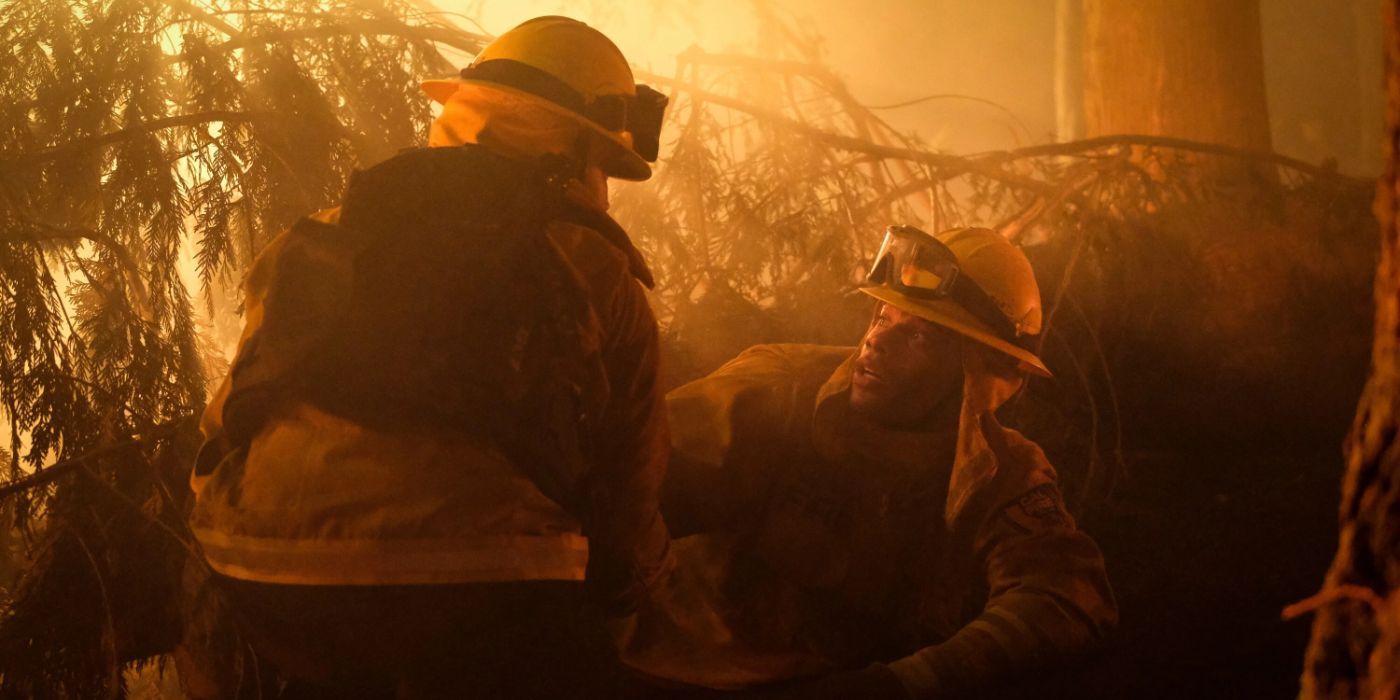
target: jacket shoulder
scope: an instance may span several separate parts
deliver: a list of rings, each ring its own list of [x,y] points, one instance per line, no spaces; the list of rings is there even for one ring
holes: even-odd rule
[[[1006,434],[1007,444],[1011,455],[1015,458],[1012,473],[1015,479],[1029,488],[1033,488],[1043,483],[1057,481],[1056,471],[1043,450],[1038,444],[1015,429],[1003,428]]]
[[[768,383],[779,383],[788,385],[824,383],[843,361],[853,353],[853,347],[803,344],[763,344],[750,347],[706,377],[693,383],[703,382],[713,378],[727,377],[741,378],[751,382]]]
[[[1006,454],[1000,456],[996,478],[989,485],[988,504],[997,509],[1020,499],[1031,492],[1051,487],[1058,492],[1058,475],[1042,448],[1036,443],[1016,430],[1004,427]]]
[[[596,286],[605,283],[613,286],[629,276],[628,260],[625,254],[607,241],[601,233],[591,227],[558,218],[547,224],[547,236],[583,282]]]
[[[815,393],[851,352],[851,348],[789,344],[752,346],[709,375],[679,387],[666,395],[674,451],[688,458],[711,464],[720,464],[731,449],[750,440],[770,442],[779,439],[797,426],[806,426],[810,421]]]
[[[983,487],[975,501],[981,504],[972,508],[975,515],[967,521],[982,530],[1008,517],[1024,529],[1036,529],[1047,524],[1075,529],[1075,523],[1066,506],[1059,486],[1057,473],[1040,446],[1014,429],[1002,428],[1006,440],[999,452],[997,470],[993,479]],[[1026,518],[1038,521],[1034,526],[1028,525]]]

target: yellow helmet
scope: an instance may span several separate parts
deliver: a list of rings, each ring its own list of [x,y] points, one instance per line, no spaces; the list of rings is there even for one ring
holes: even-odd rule
[[[647,86],[635,84],[631,68],[617,46],[602,33],[577,20],[559,16],[545,16],[529,20],[494,39],[461,74],[460,80],[431,80],[422,82],[422,89],[437,102],[445,104],[464,82],[525,97],[599,134],[610,148],[601,166],[608,175],[622,179],[645,180],[652,174],[648,162],[655,162],[659,145],[659,134],[667,97]]]
[[[932,236],[911,226],[891,226],[861,291],[906,312],[936,323],[1017,359],[1025,370],[1050,377],[1050,371],[1032,349],[1040,332],[1042,320],[1041,298],[1031,265],[1020,249],[992,230],[981,228],[959,228]]]

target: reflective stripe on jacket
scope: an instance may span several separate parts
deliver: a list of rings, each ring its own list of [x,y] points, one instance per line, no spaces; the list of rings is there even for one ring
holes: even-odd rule
[[[1010,394],[995,378],[968,373],[960,406],[949,406],[925,432],[889,432],[848,413],[852,348],[775,344],[751,348],[717,371],[668,394],[673,448],[663,510],[676,533],[706,532],[676,541],[677,570],[622,636],[623,657],[636,668],[657,677],[718,688],[731,688],[879,662],[887,662],[913,696],[932,697],[972,688],[1086,647],[1117,622],[1100,552],[1064,509],[1052,469],[1036,445],[996,423],[990,411]]]
[[[584,578],[592,549],[593,566],[605,566],[614,588],[644,587],[659,574],[669,541],[656,502],[668,447],[664,406],[657,378],[658,347],[655,322],[642,288],[629,269],[628,256],[591,228],[557,221],[548,225],[547,235],[582,285],[595,316],[608,388],[598,432],[591,437],[595,465],[586,477],[586,499],[596,515],[585,538],[580,519],[547,497],[493,445],[466,436],[423,429],[397,432],[368,428],[301,401],[283,401],[254,436],[245,455],[228,455],[208,476],[191,476],[197,500],[190,521],[213,569],[229,576],[262,582],[335,585],[365,584],[388,585]],[[259,328],[269,272],[286,239],[285,234],[266,247],[247,277],[244,343]],[[227,379],[206,410],[201,425],[206,438],[219,438],[230,383]],[[334,209],[313,217],[334,224],[339,213]]]

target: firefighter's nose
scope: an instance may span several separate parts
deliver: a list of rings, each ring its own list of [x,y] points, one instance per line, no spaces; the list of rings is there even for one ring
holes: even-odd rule
[[[872,353],[884,353],[888,348],[889,338],[887,329],[881,326],[875,326],[870,329],[866,335],[864,343],[867,352]]]

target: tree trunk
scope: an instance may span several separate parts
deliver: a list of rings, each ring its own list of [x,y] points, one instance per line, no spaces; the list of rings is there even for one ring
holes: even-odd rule
[[[1391,698],[1400,695],[1400,597],[1395,591],[1400,584],[1400,404],[1400,124],[1400,122],[1400,0],[1385,1],[1385,33],[1387,106],[1386,129],[1386,170],[1378,185],[1375,207],[1380,226],[1381,252],[1375,283],[1376,314],[1371,373],[1345,446],[1347,466],[1339,514],[1341,528],[1338,550],[1327,575],[1305,662],[1301,696],[1305,698]]]
[[[1055,16],[1055,93],[1057,140],[1061,142],[1075,141],[1084,138],[1083,39],[1084,20],[1082,15],[1083,0],[1057,0]]]
[[[1258,0],[1083,0],[1083,80],[1085,135],[1138,134],[1170,136],[1267,151],[1271,144],[1264,79],[1259,7]]]
[[[1356,105],[1359,128],[1357,139],[1358,148],[1354,156],[1354,168],[1357,173],[1367,175],[1379,173],[1383,164],[1382,144],[1384,109],[1382,102],[1385,82],[1384,69],[1382,63],[1375,54],[1376,49],[1385,39],[1377,37],[1384,31],[1378,28],[1376,23],[1382,3],[1377,0],[1353,0],[1350,7],[1355,28],[1356,62],[1358,72],[1359,100]]]

